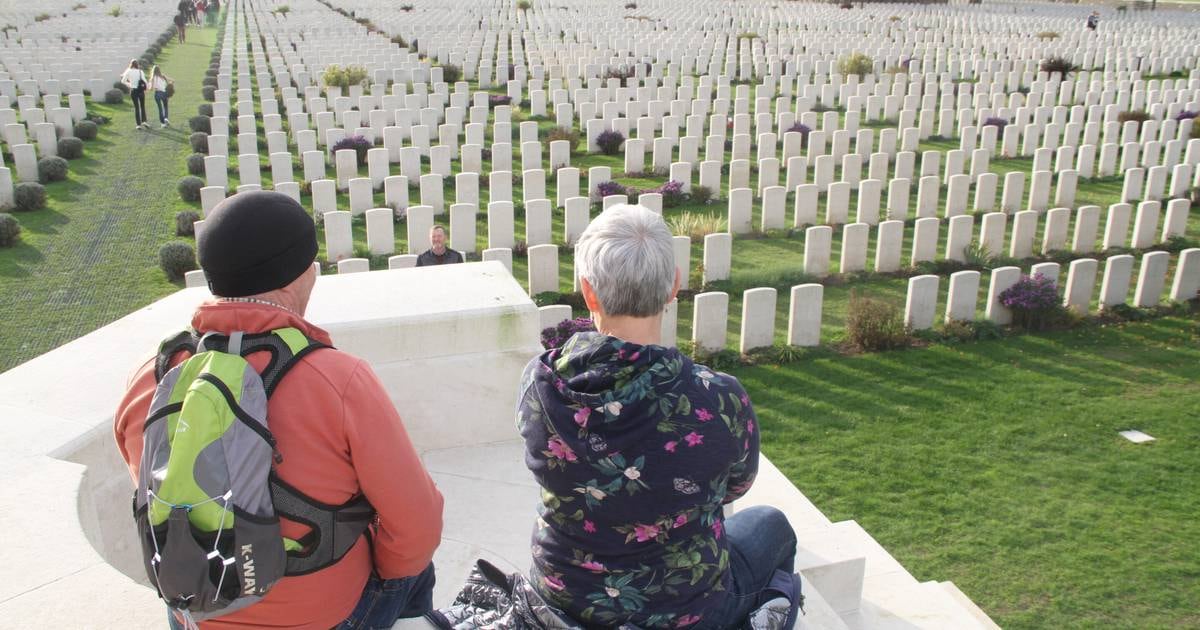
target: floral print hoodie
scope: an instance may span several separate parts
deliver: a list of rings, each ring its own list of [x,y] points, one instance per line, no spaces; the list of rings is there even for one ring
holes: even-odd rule
[[[646,628],[689,627],[702,621],[706,612],[721,603],[730,586],[722,506],[746,493],[757,472],[759,436],[750,400],[735,378],[694,363],[674,348],[637,345],[597,333],[579,333],[559,349],[551,350],[534,359],[525,370],[516,419],[526,445],[526,463],[542,488],[540,509],[533,534],[531,580],[541,595],[561,610],[590,626],[615,626],[627,623]]]

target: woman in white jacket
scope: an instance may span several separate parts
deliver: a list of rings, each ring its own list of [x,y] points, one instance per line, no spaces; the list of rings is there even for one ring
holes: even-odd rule
[[[134,59],[121,77],[121,82],[129,88],[134,107],[135,123],[135,128],[148,128],[145,106],[145,92],[148,86],[148,82],[145,74],[140,68],[138,60]]]
[[[154,97],[158,112],[161,127],[165,128],[169,125],[168,112],[168,105],[169,97],[168,88],[173,82],[170,78],[163,74],[159,66],[155,65],[152,70],[151,74],[150,85],[154,92]]]

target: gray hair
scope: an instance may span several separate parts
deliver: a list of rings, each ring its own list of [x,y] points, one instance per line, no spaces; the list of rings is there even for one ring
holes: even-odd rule
[[[620,316],[647,317],[662,313],[674,286],[676,268],[672,234],[660,216],[641,205],[618,204],[602,212],[584,231],[575,247],[575,262],[578,275],[589,282],[606,314]]]

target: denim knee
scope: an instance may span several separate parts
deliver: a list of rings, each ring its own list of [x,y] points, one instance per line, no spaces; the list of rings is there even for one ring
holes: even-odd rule
[[[764,538],[777,541],[784,550],[793,554],[797,544],[795,533],[786,516],[781,510],[772,506],[764,505],[757,505],[738,512],[739,515],[743,514],[754,523],[756,532]]]

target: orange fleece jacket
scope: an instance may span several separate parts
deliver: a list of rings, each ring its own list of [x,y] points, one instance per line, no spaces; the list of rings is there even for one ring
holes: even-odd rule
[[[327,629],[341,622],[353,609],[373,568],[385,579],[417,575],[429,564],[441,537],[443,499],[420,460],[385,389],[365,361],[333,349],[324,349],[305,355],[280,382],[269,402],[268,422],[284,461],[275,467],[280,477],[312,498],[327,504],[342,504],[362,491],[378,511],[372,546],[363,538],[339,563],[310,575],[282,578],[261,602],[226,616],[201,623],[202,630],[236,629]],[[253,303],[209,302],[197,309],[191,325],[200,332],[262,332],[290,326],[323,343],[331,344],[329,333],[282,309]],[[115,417],[115,440],[136,484],[142,452],[144,422],[155,388],[153,359],[136,371]],[[309,528],[283,519],[282,535],[298,540]],[[247,358],[261,372],[270,357],[263,351]],[[172,364],[185,358],[182,352]]]

